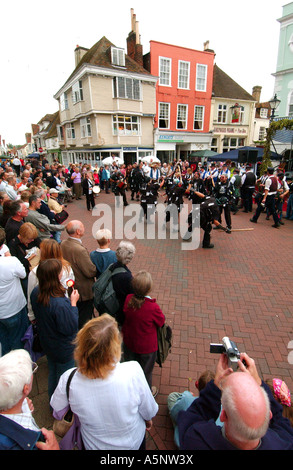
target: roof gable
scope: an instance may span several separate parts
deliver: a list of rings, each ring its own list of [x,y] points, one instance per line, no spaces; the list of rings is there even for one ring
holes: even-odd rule
[[[119,67],[112,65],[111,60],[110,47],[117,47],[112,43],[104,36],[85,53],[67,81],[69,81],[76,73],[80,69],[82,65],[87,64],[105,68],[118,69],[123,69],[129,72],[139,73],[149,75],[151,75],[150,72],[145,69],[134,60],[130,58],[126,53],[125,56],[125,67]]]
[[[213,81],[213,93],[215,97],[228,98],[238,100],[242,99],[243,100],[255,101],[255,99],[230,77],[224,72],[215,64],[214,66]]]

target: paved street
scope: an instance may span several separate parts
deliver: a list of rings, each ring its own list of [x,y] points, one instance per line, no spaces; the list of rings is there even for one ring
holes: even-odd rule
[[[213,229],[212,241],[215,245],[214,249],[205,250],[201,248],[193,251],[182,251],[180,239],[155,240],[149,239],[132,240],[136,247],[136,254],[129,267],[133,273],[145,268],[152,274],[154,282],[152,296],[156,298],[173,330],[174,342],[171,354],[161,369],[156,365],[153,375],[153,383],[160,389],[156,399],[159,405],[159,411],[153,422],[153,427],[147,442],[148,449],[171,450],[175,449],[172,424],[167,411],[167,397],[170,392],[189,390],[197,394],[195,381],[206,368],[214,371],[218,356],[209,353],[209,342],[221,342],[222,336],[229,336],[237,345],[240,351],[244,351],[254,358],[263,379],[276,377],[283,378],[293,393],[293,358],[289,365],[288,357],[289,351],[288,344],[291,340],[293,349],[293,288],[292,283],[293,249],[293,222],[287,221],[278,229],[272,228],[273,220],[265,221],[265,215],[261,215],[256,225],[249,221],[251,215],[240,211],[232,219],[232,229],[250,228],[254,230],[233,232],[229,234]],[[32,394],[35,410],[35,417],[38,424],[50,428],[52,420],[48,406],[47,393],[46,361],[41,359]],[[96,248],[96,242],[92,235],[92,225],[96,219],[86,210],[85,199],[68,205],[67,209],[71,219],[83,220],[86,228],[83,244],[91,251]],[[114,208],[114,196],[101,193],[97,199],[98,203],[108,203]],[[116,249],[121,240],[113,240],[112,249]]]

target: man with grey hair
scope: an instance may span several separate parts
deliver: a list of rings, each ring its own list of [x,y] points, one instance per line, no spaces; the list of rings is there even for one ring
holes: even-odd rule
[[[80,295],[79,301],[77,303],[79,314],[79,329],[82,328],[85,323],[92,318],[94,314],[93,295],[93,291],[92,289],[96,274],[96,267],[91,260],[87,249],[82,243],[82,238],[85,232],[85,228],[82,222],[78,220],[72,220],[67,224],[66,229],[69,238],[61,242],[61,249],[64,257],[70,264],[75,276],[75,287],[78,291]]]
[[[59,450],[59,445],[53,431],[49,431],[44,428],[39,429],[32,415],[33,407],[32,401],[27,397],[32,390],[33,374],[37,368],[37,364],[33,363],[28,352],[23,349],[15,349],[0,358],[0,450]]]
[[[132,274],[127,265],[131,262],[136,251],[134,245],[130,242],[125,241],[121,241],[116,251],[117,262],[113,264],[113,271],[117,268],[124,268],[125,272],[113,274],[112,278],[113,286],[115,292],[119,303],[119,310],[115,316],[119,326],[122,326],[124,320],[124,316],[123,309],[125,300],[127,295],[133,293],[133,290],[131,282],[132,280]]]
[[[187,410],[178,412],[177,421],[179,433],[180,450],[293,450],[293,430],[289,420],[282,416],[283,408],[274,398],[269,388],[259,377],[254,360],[245,353],[241,353],[238,363],[238,369],[235,373],[229,368],[227,354],[222,354],[218,363],[214,380],[210,381],[201,392],[199,398],[193,401]],[[215,422],[219,415],[224,426],[217,426]]]
[[[38,230],[38,235],[40,239],[51,238],[51,232],[60,231],[65,230],[65,225],[59,225],[51,223],[48,217],[38,212],[41,206],[41,199],[37,195],[33,194],[29,199],[29,207],[28,214],[25,218],[25,222],[30,222],[35,225]]]

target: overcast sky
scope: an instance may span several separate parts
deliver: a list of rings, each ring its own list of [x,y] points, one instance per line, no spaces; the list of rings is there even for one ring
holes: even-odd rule
[[[143,46],[143,53],[149,52],[149,41],[153,40],[203,51],[203,42],[210,40],[210,48],[216,52],[216,64],[248,92],[252,93],[253,86],[258,85],[262,86],[261,100],[267,101],[272,97],[274,89],[274,79],[272,75],[276,70],[280,25],[277,20],[282,16],[282,7],[290,2],[283,0],[248,0],[244,1],[228,0],[186,0],[181,3],[162,0],[114,0],[107,2],[96,0],[51,0],[47,2],[36,0],[4,0],[1,5],[0,74],[0,136],[7,142],[16,145],[25,143],[25,132],[31,132],[31,123],[37,123],[46,113],[55,113],[58,109],[58,102],[52,97],[61,87],[74,69],[74,50],[77,45],[90,48],[104,35],[118,47],[126,48],[126,38],[131,29],[130,9],[134,8]]]

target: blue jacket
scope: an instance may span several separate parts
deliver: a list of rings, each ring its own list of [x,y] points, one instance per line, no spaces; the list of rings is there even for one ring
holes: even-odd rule
[[[43,440],[41,431],[38,432],[24,428],[20,425],[12,420],[0,414],[0,450],[37,450],[35,445],[37,441]]]
[[[215,422],[218,418],[221,406],[221,392],[219,388],[215,386],[213,381],[210,381],[205,388],[201,391],[198,399],[194,400],[190,407],[185,411],[179,411],[177,421],[179,432],[180,450],[237,450],[222,434],[222,428],[216,425]],[[293,450],[293,429],[291,426],[290,421],[282,416],[283,407],[274,399],[268,386],[262,381],[262,385],[269,396],[272,414],[273,414],[268,431],[261,439],[261,443],[257,450]]]
[[[44,352],[53,362],[64,363],[69,362],[73,357],[74,346],[72,343],[78,331],[78,307],[72,307],[69,297],[50,297],[50,301],[48,306],[44,306],[37,301],[39,286],[36,286],[31,293],[31,302],[33,311],[35,315],[38,327],[40,340]]]
[[[101,177],[102,182],[103,181],[108,181],[110,178],[110,174],[109,170],[103,169]]]

